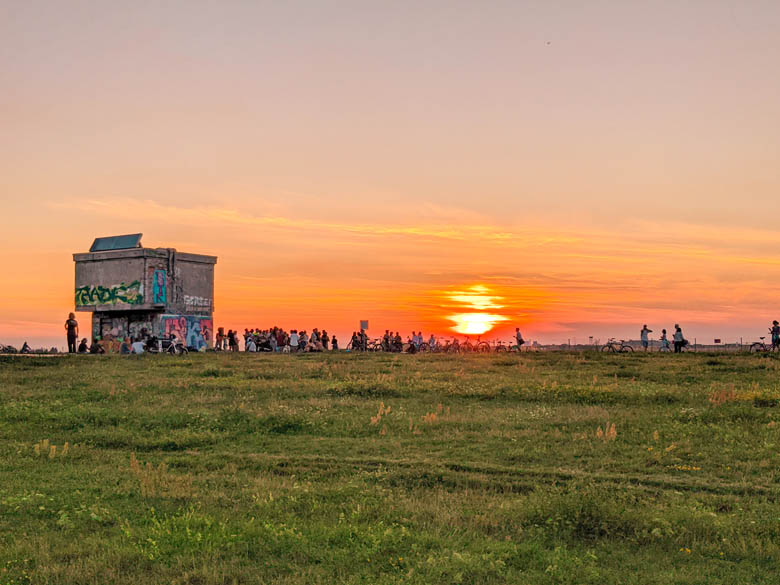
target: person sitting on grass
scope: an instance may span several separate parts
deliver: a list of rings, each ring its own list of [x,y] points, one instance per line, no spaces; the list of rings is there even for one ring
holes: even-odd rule
[[[92,344],[89,350],[90,354],[105,354],[105,348],[102,346],[97,338],[92,340]]]
[[[128,338],[123,338],[120,345],[120,354],[123,355],[128,355],[132,353],[132,347]]]
[[[87,353],[89,349],[88,346],[88,342],[86,338],[83,338],[80,343],[76,352],[80,354]]]
[[[137,354],[141,354],[145,352],[144,342],[137,336],[133,341],[131,345],[132,353]]]

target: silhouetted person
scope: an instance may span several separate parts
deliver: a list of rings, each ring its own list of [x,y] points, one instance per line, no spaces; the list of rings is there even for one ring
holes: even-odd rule
[[[647,351],[649,346],[649,334],[653,330],[649,330],[647,325],[645,324],[641,330],[640,333],[641,344],[645,351]]]
[[[88,353],[89,350],[87,338],[83,338],[80,343],[77,350],[78,353]]]
[[[681,329],[679,324],[675,324],[675,332],[673,336],[674,346],[674,353],[681,353],[683,348],[686,343]]]
[[[78,321],[77,323],[74,313],[69,313],[68,319],[65,323],[64,327],[67,333],[68,353],[76,353],[77,349],[76,345],[79,333]]]

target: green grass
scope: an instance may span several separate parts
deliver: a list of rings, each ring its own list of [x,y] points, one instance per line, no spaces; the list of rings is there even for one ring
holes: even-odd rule
[[[776,583],[780,556],[780,362],[766,355],[606,355],[598,353],[532,353],[500,356],[305,355],[301,356],[211,355],[0,359],[0,585],[23,583],[283,583],[287,584],[494,583]],[[615,424],[615,440],[596,434]]]

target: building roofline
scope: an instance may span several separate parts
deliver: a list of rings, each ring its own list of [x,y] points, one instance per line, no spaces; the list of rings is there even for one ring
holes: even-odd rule
[[[78,253],[73,253],[73,260],[76,262],[85,262],[117,259],[150,257],[159,258],[167,258],[170,253],[174,253],[177,261],[182,261],[207,264],[217,264],[217,256],[197,254],[184,252],[179,252],[172,248],[132,248],[110,251]]]

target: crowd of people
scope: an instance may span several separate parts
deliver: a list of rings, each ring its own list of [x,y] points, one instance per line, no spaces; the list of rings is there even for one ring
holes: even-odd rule
[[[226,332],[223,327],[217,329],[214,350],[240,352],[240,340],[243,339],[245,352],[279,352],[288,353],[337,351],[341,349],[337,337],[315,327],[312,331],[292,329],[288,331],[274,325],[271,329],[247,328],[242,334],[231,329]],[[399,332],[386,331],[379,340],[370,340],[365,330],[354,331],[345,349],[351,351],[365,351],[376,348],[386,352],[401,352],[414,353],[421,350],[435,351],[439,342],[433,333],[426,341],[421,331],[414,332],[404,341]],[[90,345],[86,337],[78,343],[79,327],[74,313],[70,313],[64,325],[66,331],[69,353],[106,354],[105,347],[95,338]],[[659,341],[661,351],[672,351],[679,353],[689,344],[679,324],[674,324],[674,332],[670,340],[666,329],[662,329]],[[149,339],[137,338],[125,338],[120,345],[120,353],[142,353],[149,350],[149,343],[157,344],[159,340],[155,337]],[[780,348],[780,323],[775,319],[769,329],[772,348]],[[640,342],[645,351],[649,350],[651,330],[646,323],[640,331]],[[516,348],[520,348],[525,342],[519,328],[515,329]],[[22,353],[31,351],[26,341]]]
[[[287,353],[336,351],[340,349],[338,340],[335,335],[329,335],[326,330],[315,328],[309,333],[305,330],[291,329],[289,332],[279,327],[275,326],[269,329],[253,328],[244,330],[242,335],[230,328],[226,334],[223,327],[217,328],[215,351],[239,351],[239,340],[243,338],[245,352],[280,352]]]

